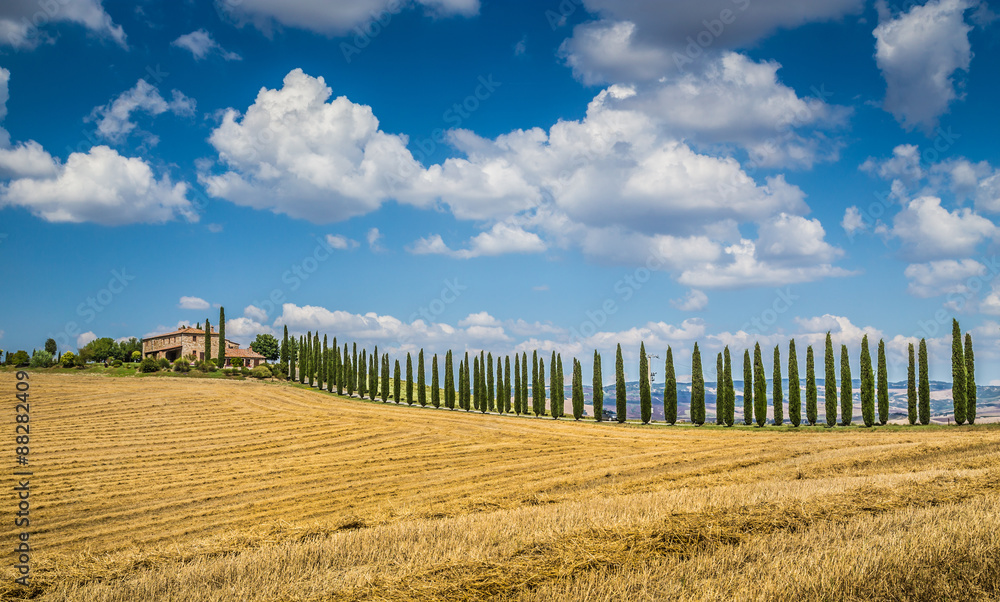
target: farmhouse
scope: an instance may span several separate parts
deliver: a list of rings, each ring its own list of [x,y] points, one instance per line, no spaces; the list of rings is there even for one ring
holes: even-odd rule
[[[184,327],[175,331],[142,339],[143,357],[164,358],[172,362],[177,359],[191,355],[200,361],[205,359],[205,339],[206,333],[204,329]],[[232,360],[238,358],[242,359],[245,366],[252,368],[264,363],[265,358],[251,349],[241,349],[238,344],[226,339],[224,342],[225,366],[232,366]],[[211,355],[209,359],[218,357],[219,345],[219,333],[213,328],[208,336],[212,337],[211,342]]]

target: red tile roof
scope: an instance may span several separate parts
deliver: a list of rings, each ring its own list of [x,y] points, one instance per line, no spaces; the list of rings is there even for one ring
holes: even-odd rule
[[[250,349],[237,349],[230,348],[225,350],[225,357],[235,357],[253,359],[265,359],[264,356]]]
[[[186,327],[174,331],[161,334],[152,335],[141,340],[146,340],[180,334],[190,334],[195,335],[199,334],[204,335],[205,333],[204,329],[200,329],[192,327]],[[213,336],[218,336],[218,331],[213,327],[211,330]]]

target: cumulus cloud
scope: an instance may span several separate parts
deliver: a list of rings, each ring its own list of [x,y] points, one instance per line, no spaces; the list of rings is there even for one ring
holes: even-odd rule
[[[950,211],[942,207],[940,198],[927,196],[918,198],[910,202],[907,207],[895,216],[892,234],[902,240],[904,256],[914,259],[937,259],[963,257],[973,254],[980,243],[996,236],[998,227],[989,220],[977,214],[969,208],[962,208]]]
[[[212,54],[216,54],[227,61],[234,61],[242,60],[241,56],[235,52],[231,52],[222,47],[205,29],[199,29],[197,30],[180,36],[171,43],[171,45],[188,50],[196,60],[201,60]]]
[[[381,240],[383,236],[378,228],[372,228],[367,232],[366,239],[370,249],[375,252],[385,251],[381,244]]]
[[[187,296],[181,296],[179,302],[178,307],[182,309],[195,310],[203,310],[211,308],[209,302],[199,297]]]
[[[967,295],[971,293],[968,283],[970,278],[982,278],[986,273],[986,266],[972,259],[964,259],[959,261],[953,260],[945,260],[919,264],[910,264],[903,273],[909,281],[908,292],[916,297],[927,298],[953,294]]]
[[[759,251],[754,241],[743,239],[738,243],[724,248],[725,259],[716,263],[704,265],[684,270],[678,278],[678,282],[687,286],[702,288],[739,288],[753,283],[758,286],[777,286],[794,283],[815,281],[823,278],[850,276],[851,272],[827,263],[795,265],[795,261],[767,261],[766,252]]]
[[[98,338],[96,334],[92,331],[88,331],[79,335],[76,340],[76,344],[78,349],[85,346]]]
[[[217,0],[217,5],[240,26],[250,24],[270,36],[277,25],[304,29],[328,35],[344,35],[358,26],[364,26],[369,23],[389,19],[410,6],[419,5],[434,16],[473,16],[479,13],[480,0],[355,0],[351,2],[331,2],[324,0],[287,0],[279,3],[268,0],[243,0],[239,2],[229,2]]]
[[[671,300],[670,304],[678,310],[688,312],[696,312],[704,310],[708,304],[708,296],[703,292],[696,289],[691,289],[683,298]]]
[[[440,235],[433,235],[426,238],[420,239],[413,244],[410,250],[412,254],[442,254],[457,258],[466,259],[484,256],[494,256],[506,254],[525,253],[537,253],[546,251],[546,245],[536,233],[526,231],[519,227],[504,223],[497,223],[488,231],[480,233],[471,239],[467,249],[452,250],[443,241]]]
[[[134,113],[141,112],[154,116],[169,112],[177,115],[192,116],[195,111],[195,101],[177,90],[172,90],[172,98],[169,102],[164,99],[156,88],[141,78],[134,87],[124,92],[106,105],[94,108],[89,118],[97,123],[98,135],[114,143],[121,143],[138,125],[131,119]]]
[[[866,226],[859,210],[856,206],[850,206],[845,211],[844,217],[841,222],[841,226],[849,236],[853,236],[856,232],[865,230]]]
[[[265,322],[268,318],[267,312],[261,308],[253,305],[249,305],[244,308],[244,317],[259,323]]]
[[[932,0],[926,4],[913,6],[910,10],[893,17],[882,0],[879,4],[880,23],[873,33],[876,39],[876,61],[886,81],[887,87],[884,108],[892,114],[902,126],[909,130],[919,126],[927,132],[937,125],[939,116],[947,112],[949,104],[957,98],[955,74],[958,70],[968,72],[972,54],[968,35],[972,27],[965,22],[964,12],[979,4],[979,0]]]
[[[121,26],[114,23],[103,7],[101,0],[61,0],[57,3],[45,4],[32,0],[5,0],[0,6],[0,46],[9,46],[19,50],[30,50],[43,43],[51,43],[55,39],[47,33],[54,23],[74,23],[82,26],[92,33],[112,41],[127,49],[126,36]]]
[[[346,237],[342,235],[337,235],[329,234],[325,237],[328,245],[334,249],[343,250],[352,250],[359,247],[358,241]]]

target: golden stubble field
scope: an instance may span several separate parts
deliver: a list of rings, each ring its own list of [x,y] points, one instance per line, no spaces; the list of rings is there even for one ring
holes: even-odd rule
[[[2,570],[2,599],[97,601],[174,600],[833,600],[980,600],[1000,597],[1000,427],[850,429],[654,428],[491,416],[359,402],[279,384],[172,378],[119,378],[35,373],[31,381],[33,589],[13,587],[12,554]],[[8,486],[0,538],[12,553],[15,498]],[[14,373],[0,371],[0,389],[14,393]],[[4,440],[13,455],[13,422]]]

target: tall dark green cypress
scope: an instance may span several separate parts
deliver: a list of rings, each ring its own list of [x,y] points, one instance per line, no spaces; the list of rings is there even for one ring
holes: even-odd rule
[[[354,380],[353,376],[354,372],[354,367],[351,362],[347,344],[344,344],[343,361],[343,370],[342,380],[348,396],[352,396],[354,393]]]
[[[758,427],[764,427],[767,423],[766,411],[767,407],[766,384],[766,378],[759,343],[755,343],[754,360],[754,415],[755,421]]]
[[[558,403],[557,401],[558,417],[560,418],[565,416],[565,388],[564,367],[561,354],[558,354],[556,366],[558,371],[557,383]]]
[[[860,364],[861,376],[860,391],[860,397],[863,422],[866,428],[873,426],[875,417],[875,389],[874,382],[875,378],[872,367],[867,335],[863,336]]]
[[[815,375],[815,366],[814,353],[811,345],[807,347],[806,389],[806,417],[807,421],[810,426],[815,426],[818,418],[818,394]]]
[[[420,349],[418,356],[417,379],[417,402],[422,407],[426,407],[427,404],[426,385],[424,354],[424,350]]]
[[[340,396],[343,392],[342,381],[339,379],[342,372],[341,367],[341,359],[339,346],[336,345],[336,339],[334,339],[334,344],[331,350],[331,356],[329,380],[329,392],[335,392]]]
[[[539,398],[539,410],[536,415],[541,415],[545,413],[545,404],[546,400],[545,385],[545,376],[544,359],[540,358],[539,361],[539,376],[538,380]]]
[[[645,351],[644,342],[641,342],[640,348],[639,369],[640,410],[640,417],[643,424],[649,424],[652,414],[651,390],[649,379],[649,375],[648,358]]]
[[[966,410],[967,404],[966,385],[967,369],[964,357],[963,338],[958,320],[953,318],[952,350],[953,404],[955,421],[959,426],[966,422]]]
[[[284,328],[283,338],[281,343],[279,360],[284,377],[287,381],[288,375],[289,349],[288,333],[287,324]],[[206,319],[206,341],[204,355],[207,362],[211,355],[210,348],[211,330],[209,322]]]
[[[381,398],[384,403],[388,401],[390,394],[390,388],[391,384],[390,379],[390,366],[388,356],[388,354],[383,354],[381,362],[381,375],[380,382],[378,385],[381,391]]]
[[[677,387],[675,370],[671,347],[668,346],[665,363],[664,409],[665,422],[670,425],[676,424],[677,416]]]
[[[299,380],[300,384],[305,384],[307,380],[307,376],[309,361],[311,354],[309,349],[311,333],[307,333],[307,337],[300,337],[299,354],[299,362],[298,366]]]
[[[451,410],[455,410],[455,388],[453,367],[452,350],[447,350],[445,358],[444,393],[444,397],[445,407]],[[436,354],[435,359],[434,368],[437,369]],[[436,391],[436,387],[432,387],[432,394]],[[435,407],[440,407],[436,405]]]
[[[503,360],[503,371],[504,375],[503,384],[503,389],[502,408],[504,413],[510,413],[512,408],[511,404],[512,402],[511,397],[512,393],[511,382],[511,367],[509,355],[506,355]],[[498,403],[498,407],[502,404]],[[499,363],[498,365],[498,372],[499,370]],[[498,363],[500,360],[498,357]]]
[[[603,421],[603,379],[601,361],[601,357],[596,348],[594,352],[592,386],[592,406],[595,420],[599,422]]]
[[[320,368],[318,378],[318,388],[322,390],[325,388],[328,380],[328,367],[327,363],[329,355],[328,340],[327,334],[323,336],[322,353],[320,361]]]
[[[528,416],[528,353],[523,351],[521,353],[521,414]]]
[[[496,410],[495,388],[492,353],[487,354],[486,371],[486,400],[488,408],[491,411]]]
[[[312,334],[309,330],[306,335],[304,360],[303,364],[305,373],[303,380],[303,384],[308,384],[311,388],[314,383],[313,366],[314,352],[313,354]]]
[[[841,350],[841,393],[840,397],[841,413],[841,426],[851,426],[853,418],[853,383],[848,350],[846,345],[842,343]]]
[[[220,307],[219,328],[219,342],[217,360],[217,364],[219,368],[225,367],[226,335],[225,314],[224,307]]]
[[[557,410],[557,404],[559,403],[558,396],[557,386],[561,386],[561,383],[557,383],[559,376],[557,364],[556,352],[553,350],[550,361],[550,393],[549,397],[550,407],[550,414],[553,419],[558,419],[562,414],[561,408]]]
[[[724,379],[724,374],[723,357],[721,352],[717,353],[716,372],[716,414],[715,425],[723,425],[724,410],[726,401],[726,393]]]
[[[480,381],[480,375],[481,367],[478,356],[474,356],[473,361],[473,369],[472,373],[473,383],[473,407],[476,411],[480,410],[482,402],[482,392],[479,385]],[[482,408],[485,412],[485,407]]]
[[[212,358],[211,348],[212,332],[210,321],[206,319],[205,326],[205,333],[203,359],[205,362],[209,362]],[[287,374],[288,352],[288,342],[287,325],[284,328],[284,337],[280,357],[283,367]]]
[[[744,354],[743,363],[743,424],[748,426],[754,423],[753,380],[753,367],[750,356],[749,349],[747,349]]]
[[[431,398],[431,405],[435,408],[440,408],[441,404],[441,395],[439,379],[438,359],[437,354],[434,354],[432,358]]]
[[[406,358],[406,377],[405,398],[407,405],[413,405],[415,400],[413,395],[414,391],[413,373],[411,355],[408,351]]]
[[[837,422],[837,398],[836,367],[831,334],[828,330],[826,338],[824,392],[826,419],[826,424],[829,428],[835,426]]]
[[[367,396],[368,386],[368,382],[367,373],[368,363],[366,355],[366,350],[362,349],[359,355],[354,356],[357,358],[356,365],[357,370],[356,375],[356,380],[358,395],[363,400]]]
[[[908,383],[907,392],[908,414],[908,421],[911,426],[917,423],[917,397],[916,378],[915,355],[914,347],[913,343],[908,343]]]
[[[514,384],[514,403],[513,407],[515,415],[521,416],[522,412],[521,387],[521,377],[520,356],[515,352],[514,377],[515,377]]]
[[[464,383],[462,388],[465,399],[463,407],[467,412],[472,411],[473,407],[472,408],[471,389],[472,383],[470,382],[471,376],[471,363],[470,363],[468,351],[466,351],[464,357]]]
[[[877,383],[878,389],[877,393],[878,407],[878,420],[880,425],[884,425],[888,422],[889,406],[888,383],[884,340],[880,338],[878,349],[878,364]]]
[[[393,379],[393,389],[392,391],[394,400],[396,404],[401,403],[401,387],[402,389],[400,363],[398,359],[394,360]],[[410,402],[412,405],[412,396]]]
[[[723,424],[728,427],[733,427],[735,420],[735,392],[732,371],[731,353],[727,345],[724,350],[724,378],[726,390],[725,401],[725,412],[723,418]]]
[[[971,333],[966,333],[965,338],[964,358],[966,365],[966,419],[969,425],[975,424],[977,409],[977,400],[978,394],[975,376],[975,364],[973,346]]]
[[[620,344],[618,344],[616,355],[616,406],[617,422],[624,423],[627,418],[627,402],[623,358]]]
[[[584,396],[582,380],[582,371],[580,363],[576,358],[573,358],[573,374],[572,399],[573,415],[575,420],[580,420],[584,414]]]
[[[532,408],[532,412],[536,417],[540,415],[541,411],[539,403],[539,385],[538,368],[539,366],[537,354],[537,350],[535,350],[532,357],[531,392]]]
[[[788,377],[789,385],[788,397],[789,401],[789,419],[793,427],[799,427],[801,423],[801,390],[799,376],[795,343],[793,338],[789,343]]]
[[[700,350],[697,341],[694,345],[692,357],[691,407],[690,411],[692,422],[697,426],[703,425],[705,421],[705,387]]]
[[[774,424],[777,426],[782,426],[784,421],[783,416],[783,390],[780,357],[780,347],[776,344],[773,354],[773,371],[772,375],[773,401],[773,412]]]
[[[299,347],[294,337],[289,341],[289,379],[294,382],[296,378],[296,373],[298,361],[298,351]]]
[[[350,375],[352,386],[352,391],[358,391],[360,396],[363,397],[360,393],[360,388],[359,375],[362,367],[359,363],[359,358],[357,348],[357,342],[352,343],[352,363],[353,371]]]

